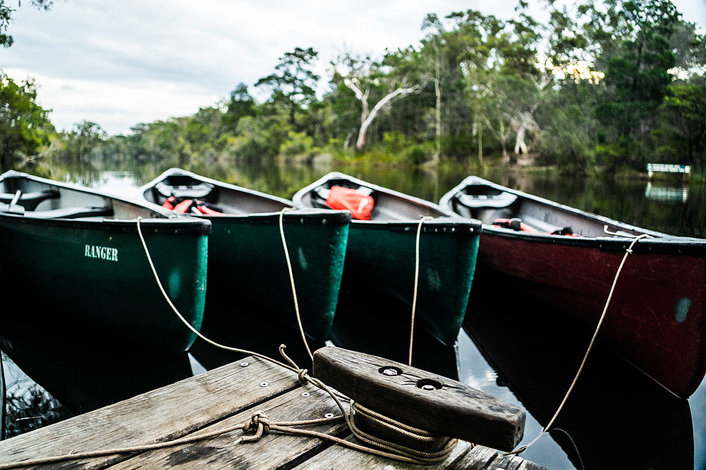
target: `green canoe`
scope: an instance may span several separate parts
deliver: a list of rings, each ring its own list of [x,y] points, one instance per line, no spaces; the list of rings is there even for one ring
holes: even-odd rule
[[[213,228],[209,240],[208,287],[204,325],[204,330],[226,341],[228,334],[223,329],[251,324],[252,317],[273,329],[277,323],[293,326],[297,324],[290,279],[280,232],[280,216],[283,210],[283,230],[291,262],[303,328],[309,338],[321,342],[328,338],[334,317],[341,280],[350,220],[349,212],[316,209],[302,210],[285,210],[294,207],[292,201],[207,178],[181,169],[170,169],[140,189],[140,194],[149,202],[162,205],[168,200],[188,205],[182,210],[196,217],[210,220]],[[207,214],[198,212],[197,205]]]
[[[198,330],[201,325],[205,300],[209,222],[175,217],[169,211],[105,194],[97,191],[12,171],[0,175],[0,288],[4,298],[0,321],[24,321],[31,327],[66,336],[67,340],[88,342],[133,349],[137,348],[164,353],[174,353],[187,350],[196,337],[175,315],[158,288],[138,235],[137,218],[141,217],[141,229],[158,274],[170,299],[188,322]]]
[[[416,309],[417,314],[432,334],[444,344],[454,344],[464,318],[475,267],[481,223],[474,220],[463,219],[433,203],[369,183],[335,171],[299,191],[293,197],[293,202],[300,207],[327,207],[326,201],[332,187],[336,186],[353,189],[372,198],[374,202],[370,220],[352,220],[345,263],[344,288],[356,289],[359,284],[379,287],[411,306],[413,302],[415,279],[417,233],[421,217],[430,218],[423,221],[420,236],[418,291]]]

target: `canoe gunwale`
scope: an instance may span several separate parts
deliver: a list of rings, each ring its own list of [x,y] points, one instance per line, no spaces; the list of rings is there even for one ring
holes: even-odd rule
[[[54,189],[58,188],[99,197],[120,202],[135,207],[151,211],[160,217],[169,218],[173,218],[173,213],[153,203],[140,201],[134,199],[112,194],[102,191],[74,184],[56,181],[13,170],[0,174],[0,183],[6,180],[15,179],[24,179],[47,186],[47,189]],[[0,213],[5,216],[8,213]]]
[[[0,222],[4,221],[14,224],[27,224],[39,226],[76,229],[84,229],[101,230],[114,233],[137,233],[137,220],[126,220],[106,219],[96,220],[66,219],[58,218],[54,219],[38,218],[32,217],[30,212],[23,215],[0,212]],[[141,229],[144,233],[167,234],[180,234],[209,235],[211,231],[211,221],[203,220],[173,217],[141,219]]]
[[[295,208],[294,204],[287,199],[247,188],[205,177],[189,171],[178,168],[170,168],[154,179],[139,188],[138,193],[141,197],[149,202],[145,195],[149,192],[155,190],[157,185],[164,182],[171,177],[189,177],[197,181],[208,183],[219,189],[252,196],[258,198],[266,199],[281,204],[285,207]],[[238,214],[227,214],[224,216],[238,216]],[[251,213],[245,215],[253,215]]]
[[[606,225],[628,231],[635,232],[637,236],[642,234],[646,234],[656,238],[666,238],[686,240],[702,240],[688,237],[679,237],[665,233],[633,225],[603,216],[585,211],[537,196],[500,185],[476,176],[469,176],[441,197],[439,203],[445,210],[449,210],[458,215],[453,209],[452,202],[457,193],[461,193],[469,186],[487,187],[502,192],[508,193],[516,196],[521,200],[527,200],[549,208],[549,210],[566,212],[581,218],[587,219],[599,222]],[[581,238],[597,240],[604,238],[602,237],[583,237]],[[620,240],[620,238],[604,237],[607,239],[615,239]],[[558,237],[571,238],[571,237],[553,235]],[[623,237],[628,241],[632,239],[627,237]],[[474,209],[483,209],[483,207],[478,207]],[[489,227],[486,223],[483,227]],[[487,208],[493,208],[491,205]]]
[[[469,186],[484,186],[499,191],[514,195],[521,199],[526,199],[546,207],[550,210],[567,212],[581,218],[598,222],[610,227],[635,233],[635,237],[645,234],[650,236],[639,241],[632,250],[639,252],[649,252],[675,254],[691,256],[706,257],[706,239],[676,236],[636,226],[561,204],[553,201],[499,185],[475,176],[469,176],[458,185],[446,193],[440,200],[440,205],[449,210],[453,210],[452,201],[457,194],[461,193]],[[572,236],[553,234],[523,232],[483,223],[483,234],[513,239],[524,240],[540,243],[546,243],[582,247],[591,247],[611,251],[624,251],[628,248],[634,237],[624,236],[608,236],[603,237],[587,236]]]
[[[331,172],[296,192],[292,197],[295,206],[302,208],[313,208],[302,200],[304,196],[313,192],[318,187],[328,187],[337,181],[347,182],[400,200],[412,205],[416,205],[439,213],[437,216],[424,222],[424,226],[431,224],[442,224],[451,226],[455,223],[457,227],[472,224],[471,230],[478,232],[482,229],[480,221],[472,220],[463,217],[435,203],[407,194],[373,184],[339,172]],[[355,225],[363,224],[382,229],[401,230],[406,230],[406,226],[413,225],[416,229],[420,219],[408,218],[408,220],[386,220],[382,219],[364,220],[353,219],[351,223]]]
[[[477,235],[483,230],[482,225],[479,221],[469,219],[465,220],[459,220],[456,218],[449,218],[443,217],[424,221],[422,225],[422,233],[439,233]],[[351,223],[353,227],[388,231],[405,232],[417,231],[419,226],[419,220],[401,221],[378,221],[352,220]]]
[[[483,224],[483,235],[500,237],[509,239],[524,240],[529,242],[591,248],[609,251],[626,251],[634,239],[622,237],[588,237],[545,234],[534,234],[496,227],[491,225]],[[657,238],[644,238],[634,245],[633,252],[640,253],[644,252],[702,257],[706,258],[706,240],[685,237],[666,236]]]
[[[293,209],[284,213],[282,222],[286,225],[320,225],[324,224],[341,225],[345,225],[351,222],[350,212],[346,211],[319,210],[315,209]],[[278,223],[281,212],[269,212],[267,213],[231,214],[218,215],[188,214],[182,215],[183,218],[191,218],[204,220],[208,220],[215,224],[224,223],[246,223],[254,225]]]

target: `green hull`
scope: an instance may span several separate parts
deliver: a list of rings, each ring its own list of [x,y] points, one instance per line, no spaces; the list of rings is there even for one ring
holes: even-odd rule
[[[6,172],[0,179],[0,286],[4,301],[0,311],[0,322],[51,333],[68,341],[90,343],[112,348],[150,350],[161,354],[183,352],[194,342],[196,336],[175,315],[160,291],[148,262],[137,231],[137,217],[142,217],[141,228],[157,272],[168,296],[189,323],[198,330],[202,323],[206,292],[209,222],[172,217],[169,212],[91,190],[15,172]],[[12,203],[4,204],[8,194],[16,194]]]
[[[330,173],[294,194],[293,201],[298,207],[320,208],[327,207],[327,192],[334,186],[341,186],[356,190],[373,198],[374,202],[370,220],[355,220],[351,222],[342,288],[346,294],[361,292],[369,298],[368,290],[387,293],[407,304],[411,310],[414,300],[417,233],[421,217],[425,217],[420,235],[419,272],[416,307],[416,317],[427,330],[444,344],[454,344],[465,315],[475,268],[480,233],[482,229],[480,221],[463,219],[433,203],[366,182],[341,173]]]
[[[176,317],[159,291],[139,239],[135,222],[78,222],[69,220],[39,221],[0,216],[0,238],[1,282],[4,290],[20,301],[19,310],[3,314],[31,315],[36,319],[38,327],[58,327],[69,330],[71,334],[84,331],[89,341],[116,340],[127,348],[137,346],[167,352],[185,351],[196,338]],[[201,325],[206,288],[207,235],[182,222],[149,220],[142,222],[141,228],[158,274],[169,297],[188,322],[198,330]],[[91,247],[106,247],[103,253]]]
[[[283,217],[284,233],[292,268],[303,329],[309,338],[320,343],[329,338],[337,304],[351,216],[347,211],[311,210],[292,210],[292,201],[214,180],[176,168],[167,171],[140,189],[141,196],[150,203],[162,205],[171,196],[192,200],[196,199],[213,205],[222,214],[191,216],[212,221],[212,232],[209,238],[208,287],[203,333],[227,344],[244,328],[266,328],[276,330],[278,326],[297,327],[296,313],[279,224],[281,211],[285,210]]]
[[[437,219],[423,224],[420,236],[418,289],[416,308],[416,316],[436,338],[445,344],[453,344],[456,339],[464,318],[474,273],[479,239],[477,230],[471,229],[466,225]],[[351,225],[344,277],[344,290],[352,283],[358,284],[362,279],[366,283],[381,287],[392,295],[410,306],[410,315],[413,301],[416,258],[416,243],[418,222],[402,222],[380,223],[353,221]]]
[[[259,214],[242,217],[211,217],[213,230],[210,237],[209,278],[205,319],[206,329],[213,323],[237,325],[240,315],[252,315],[275,314],[274,320],[296,326],[296,317],[289,274],[279,228],[279,214]],[[286,212],[283,219],[284,233],[289,253],[303,328],[307,335],[314,340],[322,341],[328,338],[334,317],[340,286],[350,219],[346,213],[306,212]]]

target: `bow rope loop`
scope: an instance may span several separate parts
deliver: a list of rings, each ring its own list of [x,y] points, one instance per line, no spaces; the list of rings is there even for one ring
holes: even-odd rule
[[[534,444],[549,431],[563,408],[575,386],[593,347],[600,329],[606,316],[615,289],[620,275],[628,256],[633,253],[633,248],[639,240],[646,238],[653,238],[649,235],[645,234],[634,237],[626,250],[620,263],[615,275],[608,295],[601,315],[578,370],[568,390],[559,406],[550,421],[536,437],[531,442],[512,451],[504,454],[507,455],[513,454],[518,455]]]

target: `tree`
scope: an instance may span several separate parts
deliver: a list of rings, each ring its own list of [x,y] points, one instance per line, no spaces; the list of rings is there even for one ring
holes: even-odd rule
[[[700,166],[706,164],[704,152],[706,145],[706,84],[674,84],[669,87],[668,93],[660,109],[662,116],[663,125],[671,134],[669,141],[675,149],[686,154],[686,158],[693,165],[698,163]]]
[[[21,83],[17,83],[0,71],[0,166],[7,169],[16,158],[27,157],[33,155],[44,145],[49,144],[49,136],[54,132],[54,128],[48,119],[48,111],[39,106],[36,101],[36,87],[33,81],[29,79]]]
[[[275,68],[276,72],[260,79],[255,83],[256,87],[260,86],[269,87],[272,92],[270,99],[272,103],[281,105],[288,110],[290,124],[296,127],[296,113],[314,101],[316,97],[315,91],[319,77],[311,69],[314,62],[318,57],[318,53],[311,47],[304,49],[297,47],[291,52],[286,52],[280,59]]]
[[[0,44],[4,47],[11,47],[14,41],[13,37],[7,33],[8,27],[12,20],[12,15],[13,9],[9,6],[7,4],[5,0],[0,0]],[[31,0],[31,2],[36,8],[47,10],[51,7],[55,0]]]
[[[604,93],[601,102],[596,108],[596,116],[601,125],[599,131],[599,150],[610,169],[624,163],[629,163],[636,167],[642,167],[644,158],[650,151],[649,135],[656,127],[657,110],[663,101],[672,78],[669,72],[676,64],[676,56],[670,46],[671,38],[681,22],[681,15],[669,0],[607,0],[599,3],[584,5],[581,10],[590,14],[590,21],[586,25],[587,36],[596,46],[596,65],[605,70]]]
[[[64,153],[68,158],[78,160],[85,160],[93,149],[106,140],[108,134],[97,123],[85,120],[75,124],[72,131],[64,135]]]
[[[408,86],[403,78],[400,83],[392,83],[390,87],[394,90],[387,92],[370,110],[369,105],[369,97],[371,89],[385,79],[385,75],[381,73],[380,64],[374,62],[368,57],[364,59],[347,54],[338,59],[338,64],[334,65],[336,80],[341,82],[352,91],[360,103],[361,107],[360,124],[356,141],[356,148],[359,152],[365,147],[367,131],[371,124],[382,110],[396,100],[415,92],[419,89],[419,85]]]
[[[236,87],[230,94],[230,98],[226,103],[226,109],[222,118],[222,125],[224,130],[235,132],[239,119],[245,116],[255,116],[255,101],[249,93],[247,85],[241,82]]]
[[[515,147],[516,153],[528,151],[527,132],[538,128],[533,115],[539,103],[540,91],[550,82],[539,72],[535,48],[540,38],[538,23],[521,11],[520,20],[504,21],[493,16],[485,16],[474,9],[449,15],[456,23],[455,33],[466,43],[461,64],[466,85],[466,98],[474,112],[474,118],[478,139],[478,157],[482,164],[482,133],[484,126],[500,144],[504,163],[509,163],[508,143],[514,133],[516,140]]]
[[[434,163],[438,163],[440,159],[441,149],[442,124],[441,119],[442,94],[441,79],[441,50],[443,37],[445,32],[444,27],[436,14],[428,14],[425,18],[422,25],[422,30],[431,29],[432,33],[428,35],[427,41],[433,53],[433,64],[434,72],[433,79],[435,94],[435,144]]]

